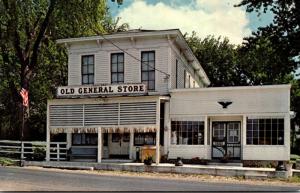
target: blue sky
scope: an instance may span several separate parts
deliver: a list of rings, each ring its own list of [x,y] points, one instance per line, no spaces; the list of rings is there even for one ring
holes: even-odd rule
[[[264,26],[272,22],[273,17],[271,13],[262,14],[259,18],[256,13],[246,13],[244,7],[233,7],[233,5],[241,1],[239,0],[123,0],[123,4],[120,6],[110,0],[107,0],[110,11],[113,17],[121,17],[121,22],[128,22],[131,28],[156,29],[179,28],[184,33],[190,33],[195,30],[200,37],[205,37],[208,35],[212,35],[226,37],[233,43],[238,44],[242,43],[242,38],[248,36],[260,26]]]

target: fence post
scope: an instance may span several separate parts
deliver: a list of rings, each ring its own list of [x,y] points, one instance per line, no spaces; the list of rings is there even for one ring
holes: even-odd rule
[[[21,142],[21,160],[25,159],[24,158],[24,142]]]
[[[60,161],[60,148],[59,150],[60,146],[58,142],[57,145],[57,161]]]

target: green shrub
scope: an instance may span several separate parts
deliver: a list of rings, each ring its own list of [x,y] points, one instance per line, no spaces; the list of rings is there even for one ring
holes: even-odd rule
[[[38,161],[43,161],[45,159],[46,155],[46,151],[44,147],[35,147],[33,151],[33,160]]]
[[[15,163],[12,159],[3,157],[0,157],[0,166],[8,166],[15,165]]]
[[[295,154],[291,154],[290,157],[291,160],[300,160],[300,155]]]

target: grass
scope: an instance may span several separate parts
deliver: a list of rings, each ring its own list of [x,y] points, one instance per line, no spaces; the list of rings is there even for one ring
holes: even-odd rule
[[[11,166],[16,164],[12,159],[3,157],[0,157],[0,166]]]
[[[287,181],[293,183],[300,183],[300,176],[295,176],[288,178]]]
[[[291,160],[300,160],[300,155],[295,154],[291,154],[290,157]]]

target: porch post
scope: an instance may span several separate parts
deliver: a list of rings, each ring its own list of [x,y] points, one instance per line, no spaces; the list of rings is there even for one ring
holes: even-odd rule
[[[129,159],[133,159],[133,153],[134,139],[134,130],[132,129],[130,129],[130,137],[129,152]]]
[[[98,142],[97,157],[98,158],[97,161],[99,163],[101,163],[102,159],[102,129],[100,128],[98,128]]]
[[[247,116],[245,115],[243,115],[242,127],[241,130],[242,142],[242,146],[246,145],[246,136],[247,122]],[[241,157],[242,159],[242,154]]]
[[[209,134],[208,136],[209,131],[207,130],[209,130],[208,125],[208,117],[206,114],[204,122],[204,137],[203,135],[204,139],[204,144],[205,146],[209,144],[207,143],[208,141]]]
[[[165,102],[164,105],[165,110],[164,113],[164,145],[163,143],[164,149],[164,154],[167,154],[169,146],[170,146],[170,138],[171,128],[170,111],[170,102]]]
[[[72,142],[72,133],[66,133],[67,137],[67,148],[68,150],[71,146]]]
[[[160,99],[158,99],[157,102],[156,117],[156,161],[155,161],[158,166],[160,159]]]
[[[47,103],[47,121],[46,125],[47,123],[46,134],[46,161],[50,161],[50,131],[49,124],[50,123],[49,119],[50,121],[49,116],[50,116],[49,109],[49,103]]]
[[[156,163],[158,166],[159,163],[159,159],[160,161],[159,157],[160,159],[160,131],[159,126],[156,131]]]

